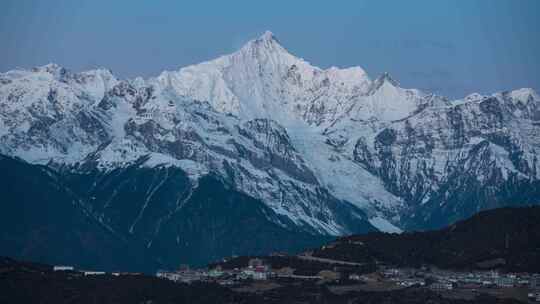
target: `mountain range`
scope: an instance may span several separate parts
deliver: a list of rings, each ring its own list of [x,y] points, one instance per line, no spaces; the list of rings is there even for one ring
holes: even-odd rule
[[[321,69],[289,53],[272,33],[267,32],[235,52],[207,62],[161,73],[157,78],[121,80],[106,68],[76,73],[54,64],[26,70],[15,70],[0,74],[0,159],[3,198],[0,250],[38,261],[61,262],[58,252],[64,245],[73,249],[62,261],[110,267],[112,257],[122,261],[127,250],[137,256],[123,261],[132,267],[171,267],[182,262],[202,264],[228,255],[265,253],[275,250],[298,250],[341,235],[374,231],[395,232],[440,228],[484,209],[535,204],[540,193],[540,97],[532,88],[485,95],[475,93],[458,100],[403,87],[387,73],[372,80],[361,67]],[[115,254],[96,252],[82,262],[76,252],[100,244]]]

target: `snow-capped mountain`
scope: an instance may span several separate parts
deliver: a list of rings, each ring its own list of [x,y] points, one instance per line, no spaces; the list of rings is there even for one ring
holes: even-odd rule
[[[151,246],[162,225],[180,211],[203,177],[213,176],[232,189],[262,202],[267,210],[266,218],[277,225],[311,234],[338,235],[376,228],[385,231],[438,227],[482,209],[504,205],[533,203],[540,191],[540,98],[532,89],[523,89],[486,96],[475,94],[453,101],[438,95],[403,88],[387,74],[372,80],[361,67],[321,69],[289,53],[269,31],[234,53],[203,63],[165,72],[151,79],[120,80],[104,68],[75,74],[54,64],[27,70],[18,70],[0,74],[0,153],[52,168],[66,179],[66,185],[76,189],[83,175],[88,189],[79,189],[78,195],[94,216],[114,229],[141,236]],[[146,182],[146,192],[129,204],[118,198],[120,192],[131,191],[120,181],[113,187],[99,188],[100,181],[131,168],[162,172]],[[160,195],[170,176],[162,176],[168,167],[184,171],[189,181],[173,193]],[[132,210],[129,218],[120,218],[111,207],[115,203]],[[156,204],[165,205],[159,212],[151,208]],[[183,231],[175,231],[175,238],[179,239]]]

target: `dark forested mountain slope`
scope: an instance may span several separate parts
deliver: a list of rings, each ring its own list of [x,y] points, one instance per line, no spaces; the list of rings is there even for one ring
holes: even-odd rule
[[[106,269],[148,269],[156,266],[151,260],[145,258],[143,248],[129,243],[124,236],[118,234],[105,224],[90,216],[90,212],[74,194],[60,182],[57,175],[47,167],[32,165],[11,158],[0,156],[0,251],[3,255],[56,264],[70,264],[88,267],[98,265]]]
[[[422,232],[409,232],[401,234],[371,233],[340,238],[330,245],[315,250],[314,255],[348,261],[365,262],[381,262],[403,266],[417,266],[428,264],[446,268],[490,269],[495,268],[512,271],[540,272],[540,207],[524,207],[522,208],[504,208],[481,212],[467,220],[461,221],[441,230]]]
[[[33,165],[7,157],[0,157],[0,176],[2,199],[0,206],[0,252],[4,255],[57,264],[71,264],[94,269],[153,271],[159,267],[174,268],[181,264],[203,265],[210,261],[236,254],[263,254],[278,250],[295,252],[328,241],[329,237],[303,232],[287,219],[276,214],[264,204],[246,195],[230,189],[220,180],[211,176],[203,177],[193,190],[187,190],[185,174],[178,168],[140,168],[136,166],[116,170],[105,175],[95,176],[91,170],[84,174],[60,175],[45,166]],[[358,230],[374,230],[369,223]],[[140,204],[138,212],[134,212],[133,204]],[[99,195],[112,198],[105,201]]]

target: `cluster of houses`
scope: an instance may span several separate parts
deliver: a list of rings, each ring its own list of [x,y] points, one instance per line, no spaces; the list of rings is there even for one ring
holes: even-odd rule
[[[430,270],[426,268],[417,269],[411,268],[380,268],[374,276],[370,275],[342,272],[335,269],[321,271],[315,275],[295,275],[293,268],[273,269],[261,259],[255,258],[250,260],[246,267],[225,270],[218,266],[212,269],[189,269],[189,267],[182,267],[176,271],[157,271],[157,277],[171,280],[176,282],[191,283],[197,281],[216,282],[222,285],[233,285],[245,280],[267,280],[277,278],[288,278],[302,280],[322,280],[329,281],[344,280],[368,283],[373,280],[391,282],[396,285],[403,287],[417,286],[429,288],[436,291],[448,291],[458,289],[478,290],[484,288],[503,288],[524,287],[530,290],[528,295],[531,300],[540,302],[540,274],[520,273],[500,273],[492,271],[458,272],[442,270]]]
[[[246,268],[237,268],[230,270],[224,270],[220,265],[212,269],[191,269],[186,266],[181,266],[179,270],[175,271],[158,271],[156,275],[157,277],[171,280],[176,282],[191,283],[197,281],[208,281],[217,282],[222,285],[232,285],[238,281],[251,279],[254,280],[266,280],[276,275],[271,269],[269,265],[265,264],[263,260],[256,258],[250,260]]]
[[[429,273],[430,277],[434,279],[438,282],[449,284],[452,286],[451,289],[455,288],[468,289],[491,288],[503,288],[524,287],[528,287],[532,282],[537,280],[537,275],[528,273],[500,273],[496,271],[455,272],[449,271],[434,271]]]
[[[279,278],[284,278],[300,280],[313,280],[334,281],[342,279],[347,279],[353,281],[361,281],[363,277],[354,273],[342,272],[336,267],[331,267],[327,270],[322,270],[315,274],[311,275],[307,275],[295,274],[293,269],[289,267],[285,267],[278,269],[272,269],[270,265],[266,263],[261,259],[257,258],[249,259],[249,261],[245,267],[226,270],[219,266],[212,269],[189,269],[189,267],[185,266],[176,271],[158,271],[156,275],[157,277],[171,280],[176,282],[191,283],[197,281],[216,282],[222,285],[232,285],[247,280],[252,280],[261,281]]]
[[[380,271],[385,280],[392,281],[401,286],[413,286],[411,285],[428,286],[431,290],[441,291],[459,289],[464,289],[477,290],[483,288],[509,288],[520,287],[530,289],[529,298],[534,300],[540,302],[540,274],[522,273],[501,273],[493,271],[457,272],[444,270],[410,269],[398,269],[391,268]]]
[[[182,266],[176,271],[157,271],[157,277],[177,282],[190,283],[199,281],[216,282],[222,285],[233,285],[241,281],[250,280],[262,281],[277,278],[287,278],[303,280],[324,280],[328,281],[345,280],[367,283],[373,280],[391,282],[401,287],[424,286],[436,291],[447,291],[457,289],[477,290],[483,288],[507,288],[520,287],[529,289],[528,296],[531,301],[540,302],[540,274],[522,273],[500,273],[492,271],[457,272],[445,270],[430,270],[426,268],[417,269],[411,268],[380,268],[376,273],[375,280],[372,275],[362,275],[354,273],[342,273],[335,269],[321,271],[315,275],[295,275],[292,268],[273,269],[260,258],[252,258],[245,267],[225,270],[220,266],[210,269],[191,269],[187,266]],[[90,276],[105,275],[109,273],[101,271],[77,270],[72,266],[58,265],[53,267],[54,272],[68,272],[78,275]],[[129,275],[142,275],[138,273],[113,272],[109,274],[114,276]]]

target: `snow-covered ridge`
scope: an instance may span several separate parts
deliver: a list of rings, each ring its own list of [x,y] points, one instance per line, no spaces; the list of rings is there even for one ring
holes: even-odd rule
[[[0,74],[0,154],[16,156],[33,163],[66,165],[78,168],[83,164],[92,164],[104,171],[130,165],[144,157],[146,167],[173,166],[183,168],[194,182],[203,175],[211,172],[230,182],[237,189],[263,201],[278,214],[285,216],[298,226],[315,233],[341,234],[353,231],[351,222],[343,217],[343,212],[363,211],[374,226],[395,231],[405,224],[404,216],[413,217],[433,198],[447,195],[439,193],[460,170],[470,170],[473,157],[493,158],[481,167],[471,166],[481,174],[472,177],[481,185],[493,176],[501,186],[505,182],[537,181],[540,177],[540,98],[534,90],[523,89],[486,96],[473,94],[456,101],[414,89],[404,89],[386,73],[372,80],[361,67],[321,69],[289,53],[269,31],[250,41],[238,51],[204,63],[189,66],[148,79],[120,80],[105,68],[75,74],[54,64],[27,70],[16,70]]]
[[[171,88],[176,94],[210,102],[215,109],[221,112],[233,114],[243,119],[270,118],[282,123],[300,119],[316,124],[329,123],[352,105],[352,100],[355,95],[366,93],[372,82],[362,68],[356,67],[345,69],[331,68],[324,70],[311,65],[307,62],[294,56],[281,46],[272,33],[266,32],[260,38],[252,40],[236,52],[205,63],[189,66],[173,72],[165,72],[155,79],[149,81]]]

